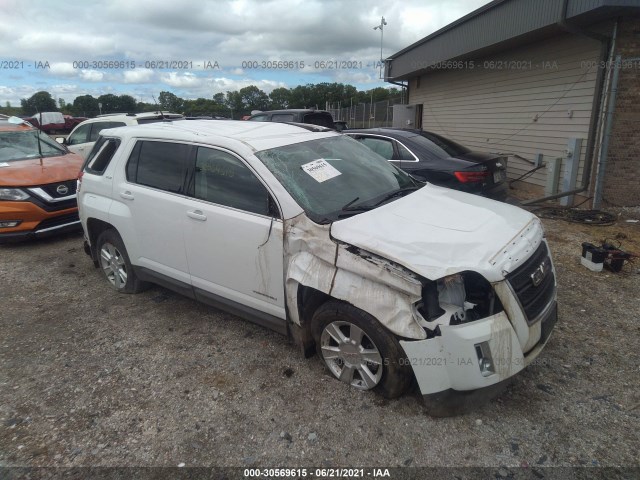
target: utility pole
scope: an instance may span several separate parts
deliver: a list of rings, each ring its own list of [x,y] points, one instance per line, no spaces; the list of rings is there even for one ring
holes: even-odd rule
[[[379,29],[381,34],[380,47],[380,77],[378,78],[382,79],[383,75],[382,71],[384,62],[383,55],[383,36],[384,26],[388,24],[384,18],[385,17],[381,17],[381,21],[380,25],[374,27],[373,29],[375,30]]]

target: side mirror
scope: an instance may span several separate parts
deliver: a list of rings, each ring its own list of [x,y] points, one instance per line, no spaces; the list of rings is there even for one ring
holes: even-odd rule
[[[64,137],[56,137],[55,140],[58,143],[62,145],[66,145],[66,138]]]

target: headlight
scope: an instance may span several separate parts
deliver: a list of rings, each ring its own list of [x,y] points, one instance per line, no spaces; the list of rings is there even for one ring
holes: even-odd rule
[[[13,188],[0,188],[0,200],[11,201],[20,201],[28,199],[29,195],[21,189]]]

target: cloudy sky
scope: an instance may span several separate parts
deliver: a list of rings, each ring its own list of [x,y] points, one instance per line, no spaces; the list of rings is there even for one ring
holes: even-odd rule
[[[41,0],[0,0],[0,105],[19,105],[19,100],[45,89],[55,97],[71,103],[77,95],[128,94],[148,103],[162,90],[170,91],[184,98],[212,97],[215,93],[236,90],[254,84],[268,93],[275,88],[322,82],[348,83],[364,90],[385,84],[379,79],[380,31],[372,29],[385,17],[383,55],[388,56],[485,4],[487,0],[214,0],[187,3],[173,0],[130,0],[52,2]]]

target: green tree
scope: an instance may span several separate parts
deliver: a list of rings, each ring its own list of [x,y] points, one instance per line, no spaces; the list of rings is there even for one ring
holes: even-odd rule
[[[98,97],[98,101],[101,105],[101,111],[103,114],[110,113],[116,113],[120,112],[119,108],[119,100],[117,95],[111,94],[105,94]]]
[[[129,113],[135,113],[137,110],[137,103],[134,97],[125,94],[118,97],[117,111]]]
[[[158,102],[160,106],[163,111],[177,112],[178,113],[184,111],[184,105],[185,101],[181,98],[170,92],[166,91],[161,91],[158,97]]]
[[[231,118],[236,119],[240,119],[244,114],[244,108],[241,95],[238,91],[232,91],[230,92],[226,92],[226,104],[230,111]]]
[[[282,87],[273,90],[269,96],[270,104],[268,108],[274,110],[281,109],[285,109],[289,107],[291,94],[289,89]]]
[[[90,95],[83,95],[75,98],[71,110],[75,116],[93,117],[99,113],[98,100]]]
[[[57,106],[55,101],[47,91],[40,91],[31,96],[29,99],[21,99],[21,105],[24,115],[33,115],[37,113],[57,111]]]
[[[220,92],[213,95],[213,101],[217,104],[224,106],[226,106],[226,101],[225,94],[221,92]]]
[[[249,113],[253,110],[267,110],[269,103],[269,98],[267,94],[254,85],[253,85],[240,89],[239,93],[241,98],[244,111]]]

